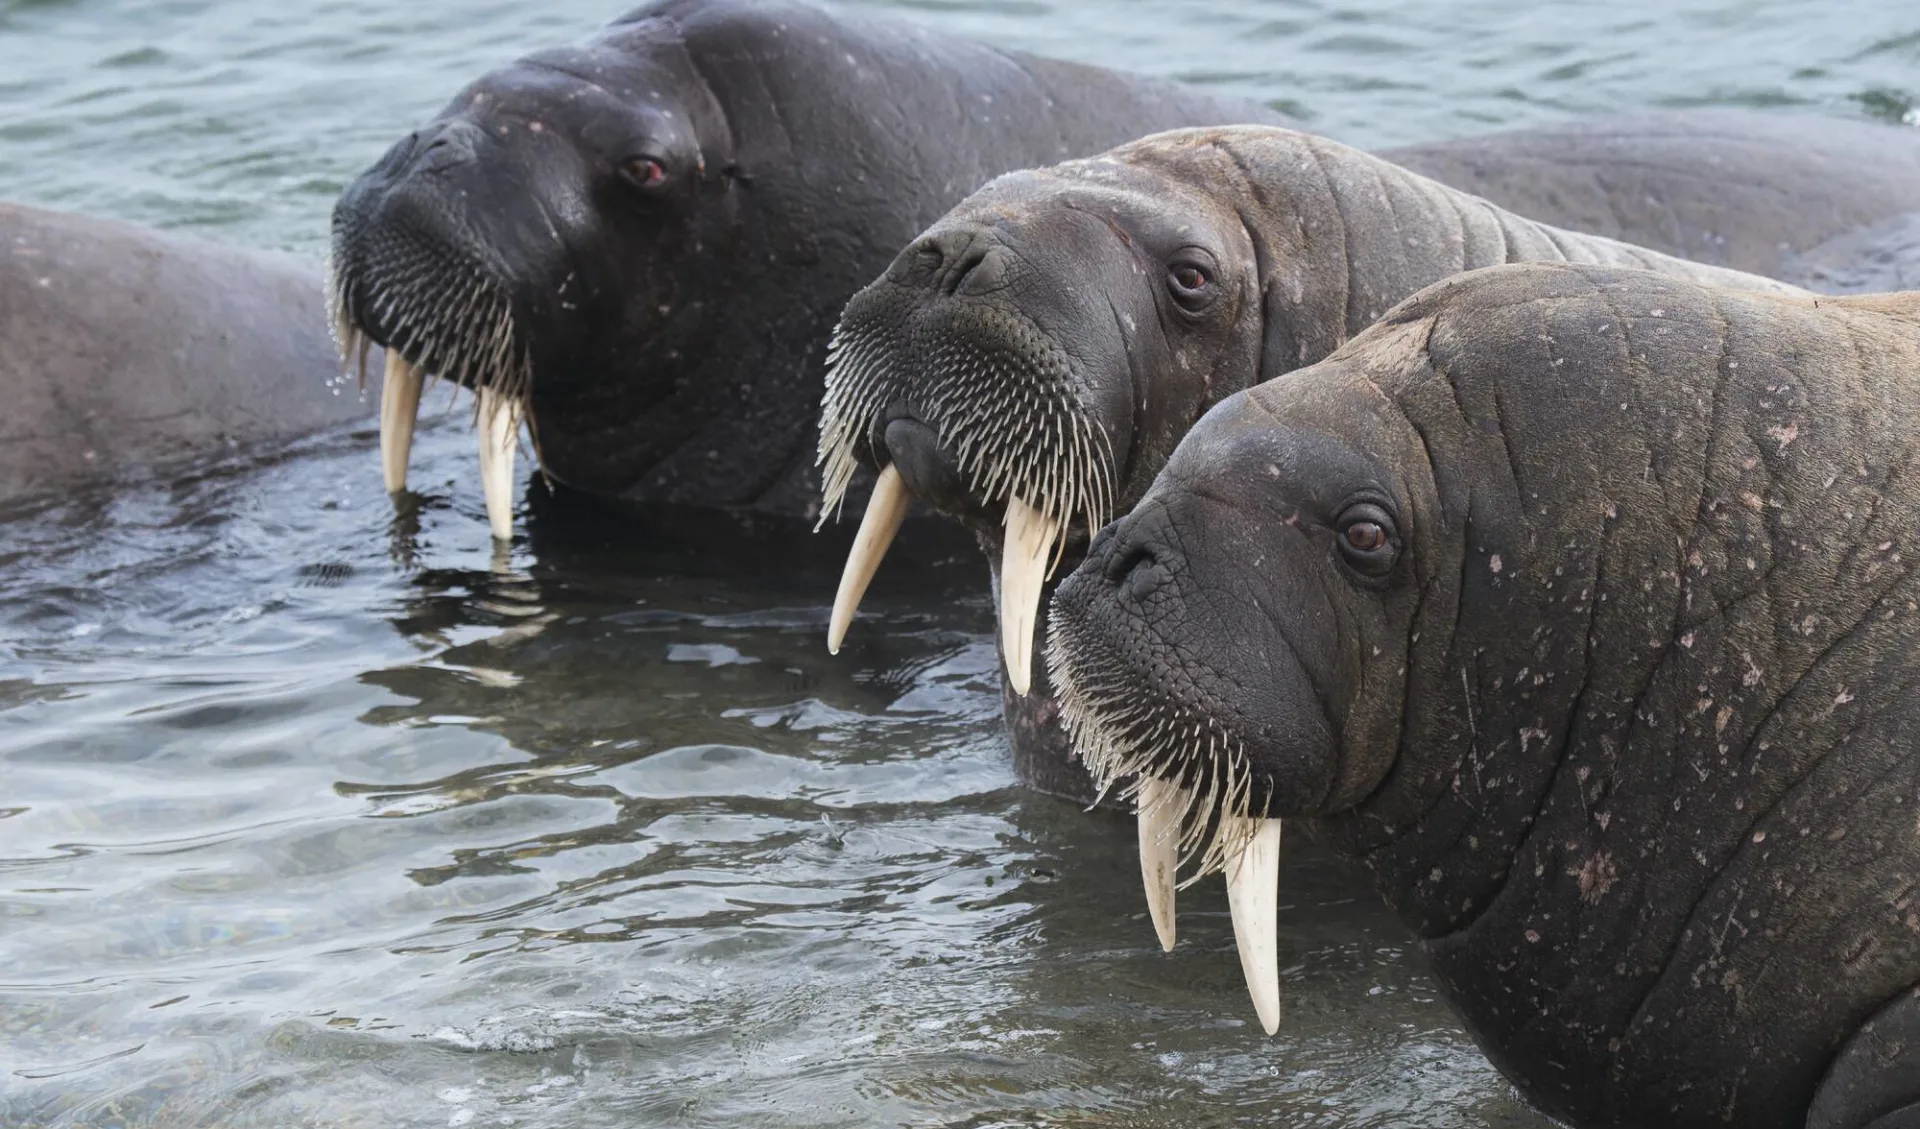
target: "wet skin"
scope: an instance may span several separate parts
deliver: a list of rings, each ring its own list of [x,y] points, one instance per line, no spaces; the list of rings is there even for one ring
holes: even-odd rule
[[[0,500],[41,496],[99,476],[146,473],[212,454],[261,449],[319,428],[368,416],[372,402],[338,381],[340,362],[323,324],[320,273],[315,265],[285,256],[233,248],[108,220],[12,204],[0,204],[0,392],[8,407],[0,435]]]
[[[1405,295],[1460,270],[1507,261],[1568,259],[1642,266],[1727,285],[1771,290],[1779,283],[1539,224],[1326,139],[1269,126],[1175,131],[1128,144],[1099,157],[1000,177],[943,217],[847,305],[837,335],[821,430],[830,502],[856,466],[890,469],[883,483],[972,529],[994,569],[1008,674],[1005,705],[1016,756],[1029,783],[1083,800],[1091,796],[1085,777],[1068,762],[1052,694],[1034,657],[1045,642],[1030,610],[1044,599],[1044,587],[1022,567],[1071,569],[1092,530],[1138,499],[1192,422],[1226,395],[1327,355]],[[850,576],[874,566],[864,542],[849,563]],[[1028,537],[1006,536],[1017,519]]]
[[[1639,272],[1543,264],[1482,270],[1426,289],[1326,361],[1225,400],[1189,433],[1139,504],[1105,531],[1055,599],[1055,669],[1082,752],[1102,780],[1142,776],[1171,799],[1158,818],[1176,828],[1267,827],[1298,817],[1369,868],[1380,892],[1422,939],[1440,981],[1495,1064],[1544,1110],[1580,1127],[1733,1125],[1762,1129],[1912,1126],[1920,1104],[1920,936],[1912,926],[1920,863],[1920,585],[1911,568],[1920,491],[1904,472],[1920,448],[1903,406],[1920,398],[1920,294],[1842,299],[1747,294]],[[1271,914],[1235,929],[1276,978]],[[1244,887],[1273,881],[1237,865],[1242,839],[1227,839],[1210,859]]]

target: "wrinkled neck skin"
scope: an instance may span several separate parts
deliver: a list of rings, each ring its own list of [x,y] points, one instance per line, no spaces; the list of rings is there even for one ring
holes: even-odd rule
[[[1832,922],[1870,919],[1912,879],[1911,824],[1910,795],[1875,795],[1884,780],[1909,780],[1920,663],[1911,643],[1919,587],[1905,562],[1920,504],[1898,481],[1911,443],[1825,415],[1821,405],[1902,403],[1917,354],[1909,330],[1773,336],[1808,312],[1637,284],[1626,302],[1513,303],[1436,324],[1425,370],[1390,389],[1432,452],[1442,519],[1420,549],[1427,559],[1404,685],[1375,704],[1402,717],[1394,768],[1364,801],[1321,822],[1340,848],[1365,862],[1382,893],[1424,941],[1438,976],[1495,1063],[1550,1112],[1594,1125],[1701,1123],[1736,1097],[1757,1126],[1806,1105],[1822,1064],[1806,1048],[1850,1027],[1911,982],[1915,941],[1902,926],[1863,950]],[[1674,1046],[1716,1047],[1750,1023],[1754,1034],[1696,1090],[1669,1065]],[[1807,994],[1801,969],[1845,967],[1848,977]],[[1490,351],[1501,369],[1493,379],[1472,369]]]

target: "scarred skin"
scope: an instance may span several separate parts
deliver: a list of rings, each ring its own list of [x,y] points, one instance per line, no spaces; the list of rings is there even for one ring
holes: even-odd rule
[[[1138,507],[1113,525],[1058,594],[1054,616],[1070,707],[1096,719],[1089,751],[1108,771],[1128,757],[1154,775],[1194,782],[1221,765],[1149,738],[1149,716],[1205,717],[1231,737],[1254,815],[1304,817],[1369,868],[1380,891],[1421,938],[1439,980],[1495,1064],[1544,1110],[1579,1127],[1895,1128],[1920,1120],[1920,586],[1912,567],[1920,525],[1919,438],[1903,405],[1920,401],[1920,294],[1844,299],[1752,295],[1608,267],[1520,266],[1477,272],[1424,290],[1324,362],[1226,400],[1192,430]]]
[[[291,257],[238,249],[112,221],[12,204],[0,204],[0,400],[0,500],[54,491],[87,479],[297,436],[327,425],[365,417],[371,406],[353,384],[339,384],[340,361],[324,325],[319,269]]]
[[[1459,271],[1503,262],[1569,260],[1642,266],[1722,284],[1767,289],[1779,284],[1604,239],[1547,227],[1338,143],[1281,127],[1242,126],[1171,131],[1081,161],[1000,177],[963,202],[901,253],[883,276],[850,301],[837,332],[843,353],[828,387],[821,451],[830,459],[849,456],[870,467],[896,465],[915,497],[973,529],[991,563],[999,560],[1004,508],[1011,493],[1033,502],[1061,478],[1098,476],[1115,510],[1059,504],[1073,522],[1061,574],[1080,558],[1089,529],[1137,501],[1193,421],[1224,396],[1326,356],[1407,294]],[[1092,796],[1083,772],[1069,762],[1051,687],[1039,677],[1027,694],[1002,689],[1016,765],[1027,784],[1084,801]],[[1031,419],[1087,420],[1104,436],[1094,459],[1074,457],[1047,427],[1021,428]],[[990,491],[981,467],[1018,468]],[[1204,272],[1198,291],[1179,280],[1183,269]]]

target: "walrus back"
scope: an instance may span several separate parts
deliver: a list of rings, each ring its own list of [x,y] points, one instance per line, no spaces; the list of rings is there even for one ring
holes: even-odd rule
[[[1448,528],[1464,531],[1456,560],[1435,561],[1428,633],[1445,643],[1410,673],[1408,736],[1440,770],[1383,787],[1351,826],[1405,828],[1365,857],[1432,952],[1435,968],[1498,1064],[1553,1110],[1600,1124],[1705,1124],[1733,1112],[1743,1126],[1799,1125],[1838,1038],[1920,981],[1920,578],[1912,567],[1920,545],[1920,430],[1903,406],[1920,398],[1920,293],[1845,299],[1741,292],[1633,270],[1527,265],[1469,273],[1420,293],[1340,354],[1397,403],[1433,457]]]

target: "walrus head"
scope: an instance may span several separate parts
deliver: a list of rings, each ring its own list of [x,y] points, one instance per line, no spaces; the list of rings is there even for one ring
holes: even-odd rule
[[[1086,559],[1055,595],[1049,656],[1067,727],[1100,789],[1131,793],[1140,812],[1140,849],[1152,916],[1165,947],[1173,946],[1174,877],[1184,854],[1198,876],[1224,868],[1243,965],[1261,1019],[1271,1034],[1280,1014],[1274,927],[1281,817],[1338,813],[1371,791],[1392,764],[1410,629],[1428,568],[1421,551],[1435,506],[1432,479],[1421,471],[1419,437],[1377,391],[1361,380],[1312,384],[1287,376],[1225,400],[1200,422],[1135,509],[1098,535]]]
[[[847,304],[832,346],[820,444],[829,512],[838,505],[858,465],[876,466],[882,474],[838,602],[830,645],[836,646],[909,494],[972,526],[991,556],[998,550],[1003,649],[1010,682],[1022,694],[1030,685],[1034,624],[1049,571],[1079,558],[1091,533],[1137,498],[1185,430],[1219,396],[1252,383],[1260,372],[1262,275],[1252,238],[1226,197],[1191,188],[1193,168],[1169,168],[1169,161],[1231,164],[1200,139],[1139,142],[1104,156],[1000,177],[971,197],[902,252],[886,273]]]
[[[724,241],[738,175],[725,120],[669,23],[657,19],[615,24],[585,44],[540,52],[482,77],[458,94],[432,123],[404,138],[345,190],[334,211],[330,281],[337,333],[350,356],[367,339],[387,346],[389,361],[382,416],[382,459],[390,491],[404,487],[407,456],[423,376],[438,376],[475,390],[482,427],[480,464],[495,536],[510,535],[512,460],[518,420],[527,419],[549,475],[590,488],[620,483],[627,471],[582,449],[540,450],[540,422],[562,413],[570,432],[585,415],[602,431],[630,425],[630,409],[604,375],[671,361],[700,348],[706,320],[686,308],[684,279],[672,268],[688,248]]]

